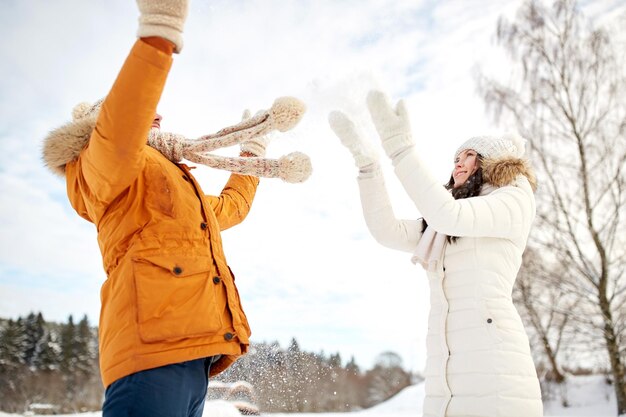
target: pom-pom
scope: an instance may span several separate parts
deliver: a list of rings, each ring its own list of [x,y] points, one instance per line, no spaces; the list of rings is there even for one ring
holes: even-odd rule
[[[293,97],[282,97],[275,100],[269,112],[271,118],[276,129],[282,132],[292,129],[300,120],[305,112],[306,108],[303,102]]]
[[[105,98],[101,98],[94,103],[93,104],[85,102],[80,103],[74,107],[72,112],[73,120],[78,120],[84,118],[88,116],[94,116],[98,114],[102,104]]]
[[[82,118],[86,116],[92,108],[92,104],[87,102],[83,102],[78,104],[73,108],[72,113],[73,120],[77,120]]]
[[[308,179],[312,171],[312,165],[308,156],[300,152],[294,152],[279,158],[280,178],[289,183],[300,183]]]
[[[503,134],[502,138],[511,142],[516,149],[515,156],[519,158],[525,154],[525,144],[528,141],[518,134],[513,132]]]

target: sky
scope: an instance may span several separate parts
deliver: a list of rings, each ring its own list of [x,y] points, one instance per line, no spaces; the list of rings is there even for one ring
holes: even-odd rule
[[[185,28],[183,51],[176,56],[159,107],[162,129],[194,138],[239,122],[243,109],[267,109],[278,96],[293,96],[303,101],[308,109],[300,123],[289,132],[274,134],[266,156],[276,158],[296,150],[311,156],[313,175],[303,184],[287,184],[278,179],[262,179],[251,212],[243,223],[222,233],[226,257],[237,278],[238,287],[252,330],[252,342],[278,342],[284,347],[295,337],[304,351],[339,353],[346,362],[352,355],[360,366],[370,369],[380,352],[398,352],[406,368],[419,372],[425,364],[425,338],[429,303],[426,273],[410,262],[410,254],[383,248],[370,236],[362,217],[353,159],[328,126],[327,117],[331,110],[342,110],[358,123],[380,153],[383,171],[397,218],[421,217],[401,188],[381,148],[365,106],[366,93],[375,88],[407,102],[415,141],[431,171],[445,183],[450,175],[453,151],[470,136],[500,132],[507,127],[492,124],[475,89],[473,74],[481,67],[485,73],[506,79],[511,66],[494,39],[498,17],[513,18],[521,2],[510,0],[341,0],[232,0],[196,1],[192,3]],[[64,181],[46,170],[41,161],[41,144],[47,132],[69,121],[74,104],[94,101],[106,95],[136,37],[138,12],[134,1],[6,0],[0,2],[0,261],[0,317],[11,318],[39,311],[51,322],[86,316],[97,325],[100,305],[99,288],[105,279],[94,226],[78,217],[67,201]],[[626,0],[582,1],[582,10],[594,23],[614,28],[626,21]],[[206,194],[219,194],[228,174],[201,166],[194,171]],[[220,153],[237,155],[235,146]]]

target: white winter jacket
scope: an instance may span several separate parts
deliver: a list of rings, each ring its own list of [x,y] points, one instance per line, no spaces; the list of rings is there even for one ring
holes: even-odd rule
[[[523,324],[513,304],[511,294],[535,213],[535,202],[529,178],[535,181],[527,164],[521,160],[492,161],[483,165],[483,176],[498,188],[486,195],[457,200],[429,174],[414,150],[394,162],[396,175],[428,225],[438,232],[460,238],[445,247],[438,272],[428,272],[430,288],[430,308],[427,339],[427,361],[424,374],[426,395],[423,412],[425,417],[539,417],[543,415],[540,388]],[[391,248],[413,252],[421,236],[421,220],[396,220],[388,198],[382,175],[379,171],[368,177],[360,176],[359,181],[363,211],[369,230],[379,243]]]

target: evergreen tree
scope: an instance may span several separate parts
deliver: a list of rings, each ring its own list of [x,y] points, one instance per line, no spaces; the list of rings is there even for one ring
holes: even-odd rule
[[[32,311],[24,321],[24,362],[30,367],[35,367],[35,365],[38,361],[38,357],[39,352],[38,349],[42,342],[45,334],[44,326],[45,322],[41,313],[35,315]]]
[[[331,368],[339,368],[342,366],[342,362],[340,353],[336,352],[338,353],[332,354],[329,358],[328,363]]]
[[[24,354],[24,326],[23,321],[20,317],[17,321],[9,320],[6,325],[0,332],[0,405],[9,411],[18,411],[14,406],[14,402],[23,400],[23,396]]]
[[[85,375],[89,375],[92,371],[95,357],[94,350],[92,346],[92,341],[94,338],[90,328],[87,316],[85,315],[79,323],[75,331],[73,339],[73,350],[75,357],[75,368],[78,373]]]
[[[74,324],[72,314],[68,318],[68,323],[61,326],[61,336],[60,340],[61,354],[61,358],[60,369],[66,374],[71,374],[75,370],[76,358],[76,327]]]
[[[348,374],[358,376],[360,373],[360,369],[354,357],[353,355],[350,360],[346,365],[346,370]]]
[[[38,348],[37,360],[34,364],[37,369],[44,371],[50,371],[59,370],[62,361],[61,348],[58,335],[54,329],[46,329],[45,334]]]
[[[0,334],[0,366],[4,367],[8,369],[25,363],[25,348],[24,321],[20,316],[17,321],[9,320],[6,326]]]
[[[287,406],[285,411],[292,412],[299,412],[303,411],[302,394],[304,387],[302,376],[302,354],[299,345],[295,338],[292,339],[286,353],[286,376],[287,380],[285,397],[286,397]]]
[[[345,366],[346,379],[345,386],[347,386],[349,390],[346,395],[346,411],[358,410],[366,404],[367,393],[366,392],[366,381],[353,355]]]

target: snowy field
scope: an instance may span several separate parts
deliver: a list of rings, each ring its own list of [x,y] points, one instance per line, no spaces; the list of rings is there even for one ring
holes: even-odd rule
[[[571,405],[569,408],[564,408],[557,404],[549,402],[545,404],[545,417],[616,417],[616,407],[613,387],[605,383],[603,377],[595,376],[588,377],[577,377],[570,380],[566,388]],[[369,409],[350,413],[303,413],[299,414],[287,413],[279,413],[263,414],[264,416],[273,417],[324,417],[345,417],[349,415],[356,417],[417,417],[421,415],[424,392],[424,383],[408,387],[387,401]],[[229,404],[222,401],[206,402],[204,417],[230,417],[239,415]],[[91,412],[78,414],[64,415],[66,417],[101,417],[101,412]],[[0,412],[0,417],[17,417],[22,415],[10,414]]]

